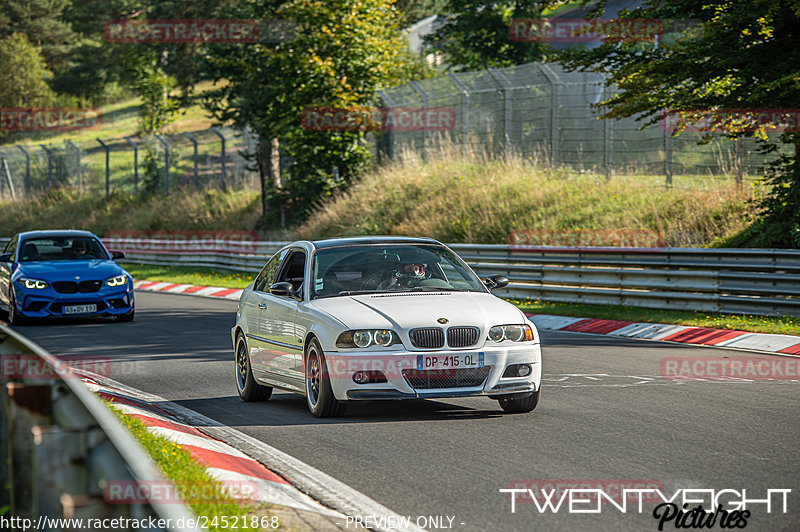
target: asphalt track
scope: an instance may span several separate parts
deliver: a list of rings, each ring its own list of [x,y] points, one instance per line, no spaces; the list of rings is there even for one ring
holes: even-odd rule
[[[800,382],[789,380],[747,382],[677,381],[659,378],[659,362],[666,356],[742,356],[742,352],[570,333],[543,332],[544,386],[541,404],[532,414],[504,415],[495,402],[485,398],[430,401],[360,403],[350,407],[345,418],[320,420],[309,415],[302,397],[277,392],[268,403],[243,404],[236,394],[229,330],[233,323],[237,302],[188,296],[138,293],[136,322],[79,321],[28,325],[17,329],[56,355],[104,356],[113,361],[110,378],[166,398],[244,432],[298,458],[344,482],[412,521],[424,516],[450,516],[455,530],[658,530],[652,504],[645,504],[642,513],[631,503],[626,514],[607,504],[600,514],[574,514],[563,507],[557,512],[540,513],[532,503],[519,502],[512,514],[509,495],[497,491],[522,481],[536,481],[538,485],[583,479],[595,484],[606,481],[610,492],[621,480],[658,482],[669,497],[678,489],[746,489],[749,499],[764,499],[768,489],[790,489],[787,514],[776,504],[768,514],[764,504],[752,505],[746,530],[800,530]],[[663,530],[676,530],[672,521]]]

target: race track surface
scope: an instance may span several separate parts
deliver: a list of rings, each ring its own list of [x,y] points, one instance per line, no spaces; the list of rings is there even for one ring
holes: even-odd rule
[[[237,302],[186,296],[138,293],[136,322],[80,321],[28,325],[17,329],[56,355],[99,355],[113,360],[110,378],[178,403],[246,433],[296,457],[346,483],[403,516],[448,516],[455,530],[657,530],[658,522],[652,515],[653,504],[645,503],[643,514],[630,502],[625,514],[608,503],[599,514],[570,514],[567,507],[541,514],[533,503],[518,502],[512,514],[509,496],[497,490],[524,482],[544,485],[583,479],[595,487],[602,482],[612,490],[624,481],[658,483],[668,497],[681,488],[746,490],[749,499],[764,499],[768,489],[792,489],[785,515],[775,495],[771,514],[763,503],[752,506],[746,530],[797,530],[800,525],[800,383],[795,380],[753,381],[679,381],[659,378],[662,357],[743,356],[749,353],[580,334],[542,331],[544,380],[541,404],[532,414],[504,415],[495,401],[484,398],[428,401],[360,403],[350,406],[345,418],[321,420],[309,415],[302,397],[278,392],[266,403],[243,404],[236,394],[230,333]],[[674,523],[666,523],[664,530],[676,530]]]

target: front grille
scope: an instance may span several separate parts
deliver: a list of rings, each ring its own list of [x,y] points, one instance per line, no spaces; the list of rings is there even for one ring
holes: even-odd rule
[[[437,349],[443,347],[445,342],[444,333],[441,328],[422,328],[418,329],[414,329],[410,331],[410,338],[413,346],[418,348],[431,349]]]
[[[55,290],[60,293],[78,293],[78,283],[71,281],[57,281],[52,283]]]
[[[479,335],[479,329],[474,327],[452,327],[447,330],[447,343],[450,348],[457,348],[468,347],[477,343]]]
[[[459,388],[482,386],[491,371],[490,365],[482,368],[447,369],[441,370],[426,370],[409,369],[403,370],[403,374],[409,385],[416,389]]]
[[[93,280],[89,281],[81,281],[79,284],[79,292],[84,293],[91,293],[96,292],[102,287],[102,282],[98,280]]]

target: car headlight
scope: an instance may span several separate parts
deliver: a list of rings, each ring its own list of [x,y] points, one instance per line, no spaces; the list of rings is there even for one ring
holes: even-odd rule
[[[18,281],[24,288],[31,289],[43,289],[49,287],[46,281],[35,279],[22,278]]]
[[[119,275],[108,279],[106,282],[107,285],[113,287],[125,285],[127,281],[127,276],[123,274],[124,275]]]
[[[356,330],[346,331],[339,335],[335,346],[342,348],[365,348],[374,345],[385,347],[401,343],[399,337],[394,331],[382,329],[380,330]]]
[[[499,326],[495,326],[490,329],[488,335],[489,340],[499,343],[505,340],[516,342],[533,341],[534,337],[532,329],[529,325],[503,325]]]

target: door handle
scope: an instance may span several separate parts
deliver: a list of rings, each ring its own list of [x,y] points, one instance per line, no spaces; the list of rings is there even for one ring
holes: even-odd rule
[[[262,310],[266,310],[268,308],[266,304],[262,303],[259,303],[258,306],[258,308]]]

